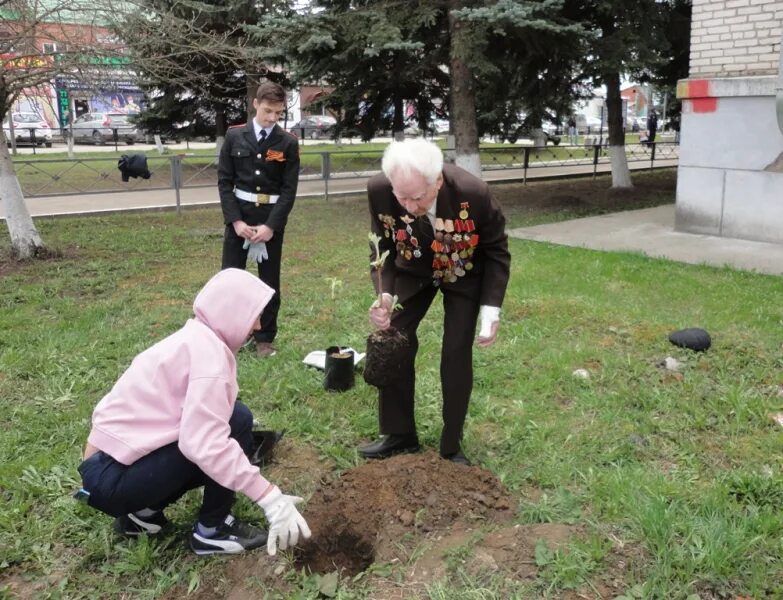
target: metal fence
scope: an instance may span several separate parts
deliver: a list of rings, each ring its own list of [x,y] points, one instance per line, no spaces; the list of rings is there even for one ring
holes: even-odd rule
[[[127,182],[122,181],[116,157],[96,158],[13,160],[24,195],[28,197],[173,189],[177,207],[180,203],[180,189],[217,185],[217,157],[210,155],[183,153],[168,155],[147,155],[150,179],[133,178]],[[482,169],[485,173],[501,170],[508,171],[506,179],[515,179],[526,182],[529,176],[551,176],[573,174],[596,174],[610,164],[609,147],[599,144],[578,146],[563,145],[542,147],[524,146],[507,146],[487,147],[480,150]],[[380,170],[382,150],[335,149],[327,151],[301,152],[300,181],[321,181],[324,196],[329,197],[331,182],[354,179],[363,180]],[[679,155],[679,144],[670,142],[658,142],[649,144],[628,144],[624,147],[628,163],[647,162],[650,168],[675,165]],[[454,150],[446,149],[446,161],[453,160]]]

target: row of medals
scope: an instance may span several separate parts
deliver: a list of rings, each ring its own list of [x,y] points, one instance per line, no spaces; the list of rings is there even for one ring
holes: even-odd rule
[[[453,283],[473,268],[471,258],[478,240],[478,235],[470,233],[475,229],[473,221],[468,219],[467,207],[464,203],[459,214],[461,220],[455,221],[437,218],[435,224],[435,238],[431,245],[434,254],[432,266],[433,270],[433,285],[438,286],[442,280],[448,283]],[[407,260],[414,258],[420,258],[422,254],[418,239],[414,236],[411,225],[413,218],[404,214],[401,219],[406,225],[405,229],[398,229],[396,233],[396,249]]]

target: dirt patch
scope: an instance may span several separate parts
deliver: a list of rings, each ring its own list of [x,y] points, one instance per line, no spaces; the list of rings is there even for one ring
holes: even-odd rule
[[[466,467],[443,460],[433,451],[368,462],[349,470],[336,479],[329,479],[330,466],[310,447],[284,438],[275,449],[273,464],[263,473],[284,488],[298,491],[315,490],[303,510],[314,536],[294,550],[293,554],[280,553],[272,559],[262,550],[236,557],[228,557],[202,575],[199,587],[187,597],[201,600],[216,598],[247,600],[262,597],[270,588],[283,595],[296,593],[300,583],[286,574],[304,569],[317,576],[338,573],[344,585],[362,571],[369,597],[387,600],[425,597],[428,587],[461,571],[478,580],[496,574],[513,581],[534,584],[540,573],[536,561],[536,547],[540,540],[551,550],[568,550],[568,545],[584,534],[582,526],[553,523],[522,525],[511,522],[517,502],[492,473],[478,466]],[[557,597],[566,599],[612,597],[623,591],[623,572],[636,564],[635,557],[618,543],[600,580],[578,591],[564,591]],[[185,596],[183,585],[165,595],[171,600]]]
[[[279,486],[284,492],[305,495],[312,493],[316,488],[323,477],[333,469],[334,465],[328,460],[320,456],[314,448],[285,436],[274,448],[270,464],[261,470],[264,477]]]
[[[515,216],[531,216],[564,212],[577,215],[592,214],[649,207],[674,202],[676,186],[676,168],[643,173],[632,172],[633,189],[612,189],[610,177],[562,179],[549,181],[531,181],[526,185],[519,183],[491,183],[492,192],[501,204],[509,221]]]
[[[372,578],[373,597],[388,600],[426,596],[427,587],[450,576],[456,571],[460,571],[477,580],[485,576],[502,573],[506,578],[519,582],[533,583],[538,575],[535,554],[536,546],[540,540],[551,550],[562,549],[580,533],[579,527],[560,524],[508,525],[487,531],[486,524],[473,525],[460,521],[443,534],[430,534],[424,544],[424,549],[415,561],[406,568],[402,576],[404,586],[388,578]]]
[[[345,472],[339,479],[327,483],[309,500],[304,514],[313,532],[312,540],[296,550],[296,564],[317,573],[327,573],[337,570],[353,576],[374,562],[387,560],[394,555],[394,545],[408,532],[424,533],[445,530],[460,520],[502,520],[511,514],[512,501],[508,493],[493,474],[479,467],[466,467],[443,460],[433,450],[421,454],[403,455],[381,461],[370,462]]]
[[[51,248],[42,248],[34,258],[23,260],[18,260],[13,257],[11,252],[10,247],[0,248],[0,278],[22,270],[29,266],[37,265],[39,261],[57,261],[78,258],[78,252],[72,248],[63,249]]]

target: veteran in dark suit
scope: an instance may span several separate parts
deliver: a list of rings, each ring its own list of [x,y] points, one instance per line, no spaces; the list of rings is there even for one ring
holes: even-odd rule
[[[277,292],[261,316],[261,330],[255,333],[256,351],[260,358],[275,355],[274,339],[277,333],[277,317],[281,303],[280,288],[280,273],[284,232],[288,216],[292,210],[297,190],[300,163],[297,139],[279,127],[276,122],[284,115],[286,95],[282,87],[272,82],[264,82],[258,88],[253,104],[257,114],[249,123],[229,128],[219,156],[218,169],[218,185],[225,226],[222,260],[222,268],[245,268],[248,256],[258,263],[259,278]]]
[[[379,390],[380,439],[358,449],[365,458],[384,458],[396,453],[416,451],[419,447],[414,417],[415,357],[418,349],[417,328],[438,293],[442,294],[445,313],[440,368],[443,402],[443,427],[440,444],[440,455],[457,463],[470,464],[462,451],[461,440],[473,382],[472,354],[474,342],[480,347],[492,345],[496,339],[501,307],[509,278],[510,264],[504,215],[485,182],[460,168],[444,164],[441,149],[422,138],[390,143],[381,162],[383,173],[370,178],[368,188],[372,232],[381,238],[379,252],[390,251],[382,267],[380,289],[375,267],[371,274],[377,293],[383,297],[369,309],[370,321],[380,330],[393,326],[406,333],[409,339],[411,359],[394,384]],[[397,295],[402,309],[392,310],[392,296]],[[370,261],[377,259],[373,248]],[[480,319],[480,330],[476,336],[476,326]]]

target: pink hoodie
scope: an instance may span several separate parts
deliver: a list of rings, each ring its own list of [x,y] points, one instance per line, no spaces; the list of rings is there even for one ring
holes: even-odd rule
[[[226,269],[213,276],[202,289],[193,303],[195,318],[188,320],[184,327],[138,355],[113,388],[98,404],[93,413],[89,443],[127,465],[163,446],[176,441],[181,452],[210,478],[225,487],[243,493],[256,502],[271,485],[249,461],[237,441],[230,437],[229,419],[232,414],[238,391],[235,354],[247,339],[256,319],[274,295],[274,290],[246,271],[238,269]]]

